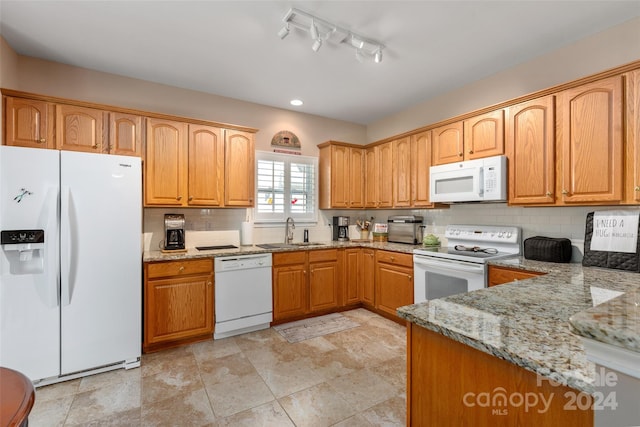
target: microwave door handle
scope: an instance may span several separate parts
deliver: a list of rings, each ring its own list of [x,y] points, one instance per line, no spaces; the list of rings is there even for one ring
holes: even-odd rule
[[[477,273],[484,271],[484,265],[480,264],[476,265],[470,265],[459,263],[455,261],[438,261],[430,259],[420,258],[414,259],[414,264],[427,267],[444,268],[465,272]]]

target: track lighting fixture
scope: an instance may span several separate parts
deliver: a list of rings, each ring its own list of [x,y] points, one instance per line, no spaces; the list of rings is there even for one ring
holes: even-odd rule
[[[322,45],[322,41],[320,38],[316,38],[318,39],[315,39],[313,44],[312,46],[312,50],[315,52],[317,52],[320,48]]]
[[[317,40],[320,38],[319,35],[317,28],[313,19],[311,25],[310,30],[311,38],[315,40]]]
[[[380,47],[374,54],[374,62],[376,63],[380,63],[382,60],[382,51]]]
[[[282,39],[283,39],[288,36],[288,35],[290,31],[289,27],[289,23],[286,23],[284,27],[278,32],[278,36]]]
[[[356,49],[356,59],[362,63],[366,57],[371,58],[377,63],[382,62],[382,49],[385,47],[380,43],[374,40],[359,35],[349,30],[341,28],[336,25],[301,10],[292,7],[283,18],[285,25],[277,34],[282,40],[289,34],[291,26],[298,29],[309,33],[313,41],[312,49],[315,53],[319,50],[324,42],[351,47]]]

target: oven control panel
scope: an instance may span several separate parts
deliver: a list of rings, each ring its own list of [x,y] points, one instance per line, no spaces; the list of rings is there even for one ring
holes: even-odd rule
[[[520,240],[520,228],[507,226],[484,226],[456,225],[448,225],[445,232],[445,237],[450,240],[459,240],[483,242],[491,242],[518,243]]]

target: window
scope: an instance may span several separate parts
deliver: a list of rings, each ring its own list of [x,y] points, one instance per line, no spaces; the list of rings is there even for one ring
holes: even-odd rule
[[[287,217],[292,217],[295,221],[306,222],[317,222],[316,202],[317,180],[317,158],[312,157],[288,155],[266,152],[256,151],[256,203],[254,219],[256,223],[277,222],[285,222]]]

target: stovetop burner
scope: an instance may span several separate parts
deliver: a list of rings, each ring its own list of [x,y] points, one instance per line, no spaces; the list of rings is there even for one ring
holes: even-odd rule
[[[508,257],[520,254],[520,231],[519,227],[501,226],[450,225],[446,227],[445,236],[448,240],[448,246],[436,249],[429,248],[413,250],[415,254],[430,257],[478,263],[484,263],[488,260]]]

